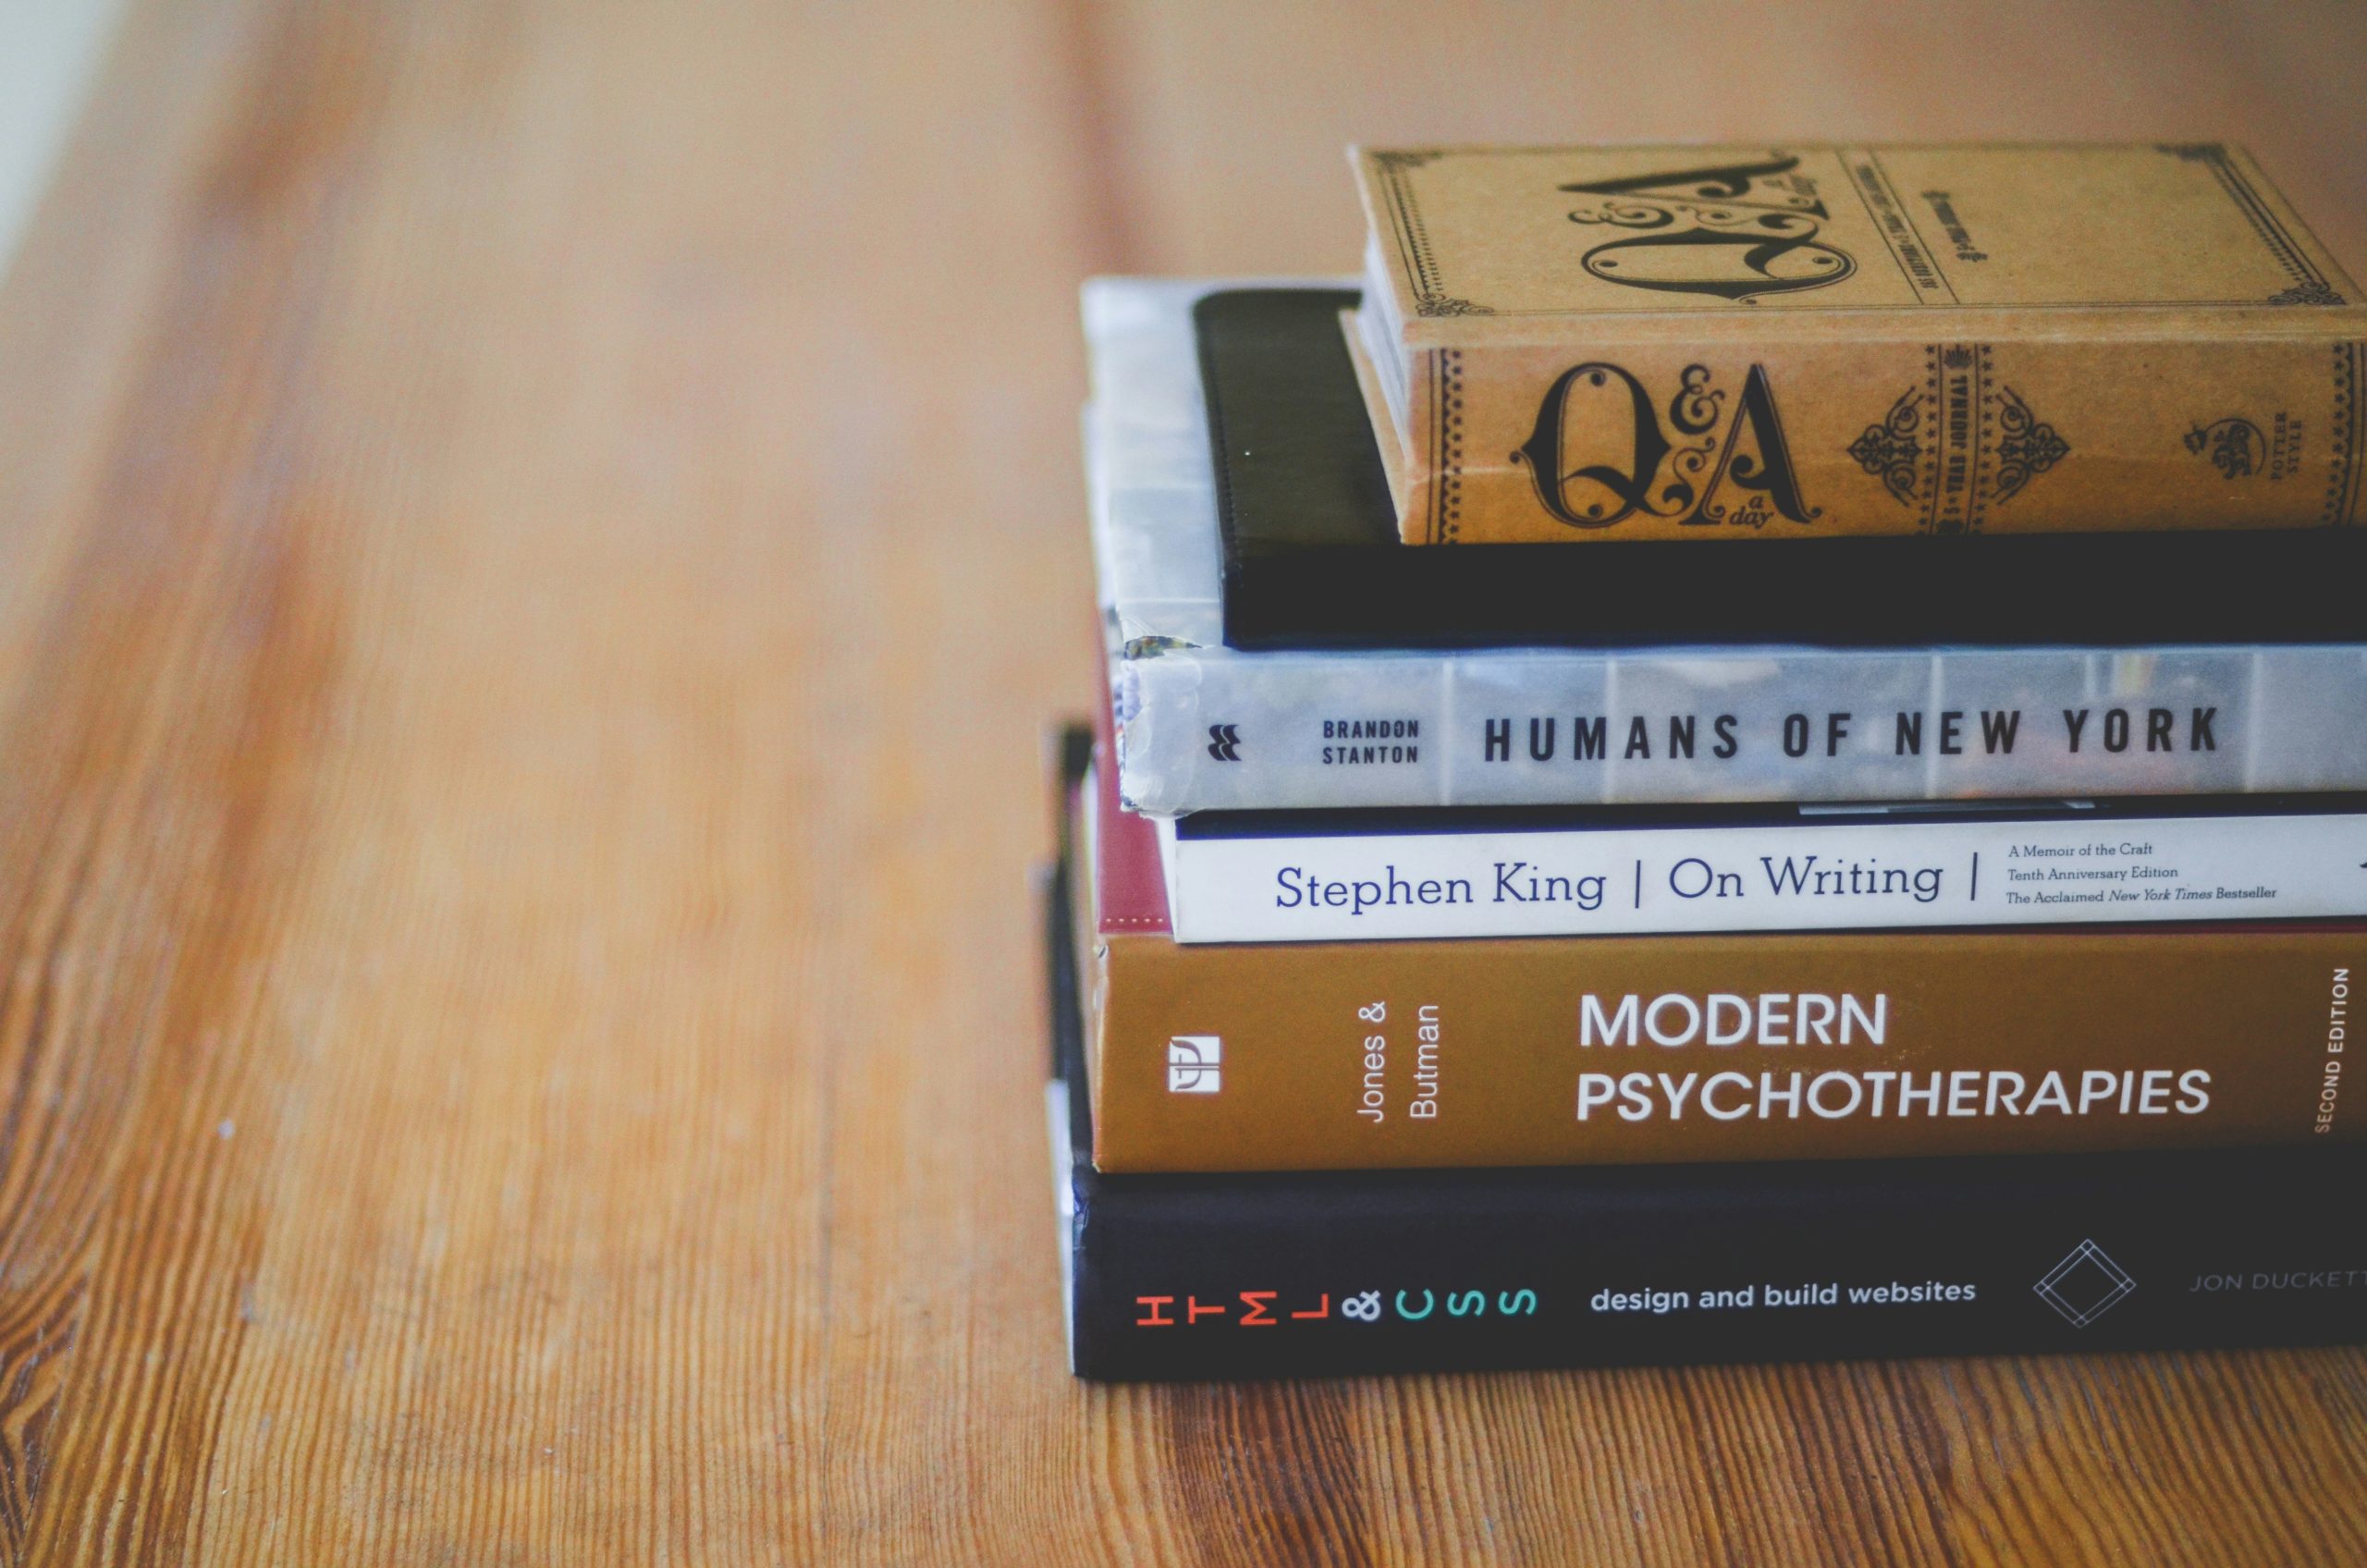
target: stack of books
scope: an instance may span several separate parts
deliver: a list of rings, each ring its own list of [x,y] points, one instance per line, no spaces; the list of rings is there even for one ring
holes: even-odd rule
[[[1055,1055],[1051,1103],[1073,1370],[1095,1378],[1157,1378],[2336,1341],[2367,1328],[2366,1114],[2346,1047],[2352,986],[2367,982],[2367,313],[2353,285],[2242,152],[2180,146],[1477,149],[1353,153],[1370,228],[1361,283],[1095,280],[1083,298],[1093,383],[1084,430],[1110,701],[1063,749],[1063,850],[1046,905]]]

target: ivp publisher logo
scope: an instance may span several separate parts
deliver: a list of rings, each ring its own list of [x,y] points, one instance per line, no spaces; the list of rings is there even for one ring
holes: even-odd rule
[[[1168,1046],[1168,1090],[1175,1094],[1215,1094],[1220,1089],[1221,1040],[1220,1036],[1171,1036]]]

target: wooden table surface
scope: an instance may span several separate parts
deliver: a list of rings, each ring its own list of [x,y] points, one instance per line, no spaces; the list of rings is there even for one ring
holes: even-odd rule
[[[1062,1370],[1028,871],[1048,843],[1037,731],[1090,699],[1094,631],[1074,429],[1083,380],[1073,296],[1087,273],[1352,269],[1360,234],[1341,144],[1372,140],[2225,135],[2250,141],[2356,271],[2367,244],[2367,8],[2358,5],[1651,6],[1564,8],[791,5],[536,0],[485,5],[169,0],[138,6],[0,300],[0,1550],[6,1562],[360,1563],[2018,1562],[2358,1562],[2367,1559],[2367,1357],[2356,1351],[1438,1378],[1235,1388],[1089,1389]]]

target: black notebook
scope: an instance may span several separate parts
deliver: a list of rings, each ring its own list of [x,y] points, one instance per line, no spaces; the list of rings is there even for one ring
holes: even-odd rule
[[[2347,643],[2367,634],[2367,532],[2342,530],[1651,542],[1409,546],[1399,542],[1380,458],[1338,318],[1358,300],[1355,291],[1281,288],[1220,291],[1195,307],[1223,535],[1224,631],[1238,648],[1805,643],[1829,646],[2076,645]]]

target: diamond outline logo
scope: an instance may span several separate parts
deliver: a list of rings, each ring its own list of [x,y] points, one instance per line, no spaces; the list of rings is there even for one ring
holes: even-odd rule
[[[2116,1305],[2135,1289],[2135,1280],[2091,1240],[2084,1239],[2033,1287],[2035,1293],[2075,1328],[2084,1328]],[[2101,1276],[2102,1294],[2088,1288],[2098,1281],[2085,1279],[2074,1284],[2073,1276],[2083,1274]],[[2073,1299],[2075,1295],[2086,1301],[2084,1306]]]
[[[1174,1035],[1168,1042],[1167,1060],[1168,1091],[1172,1094],[1216,1094],[1220,1088],[1222,1042],[1219,1035]]]

